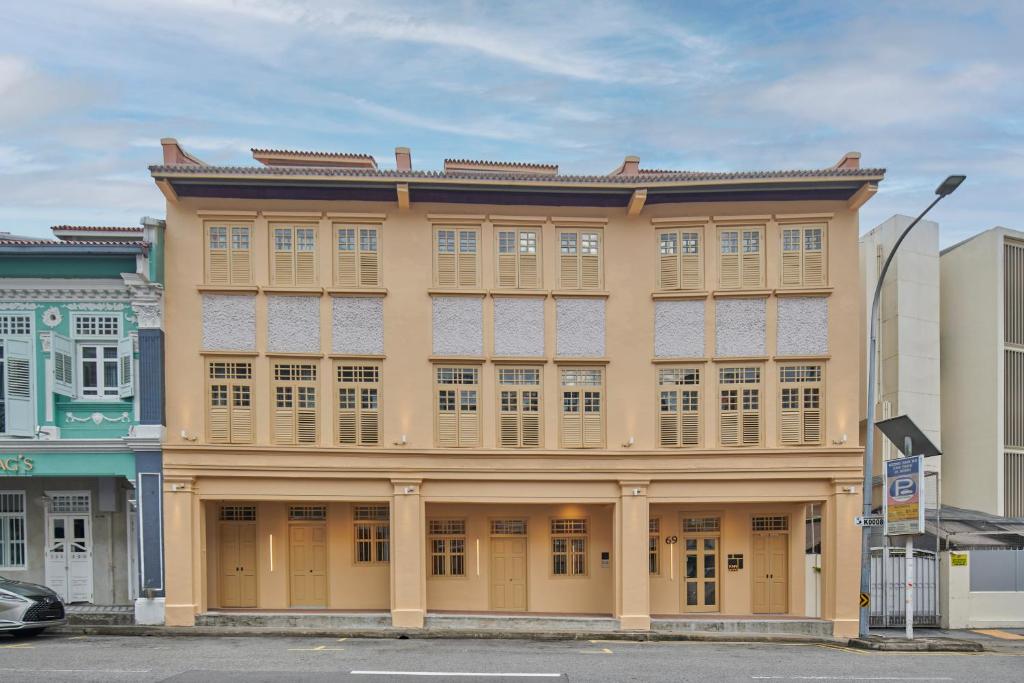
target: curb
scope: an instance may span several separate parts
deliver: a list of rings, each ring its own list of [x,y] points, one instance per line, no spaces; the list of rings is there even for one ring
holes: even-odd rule
[[[515,631],[436,629],[398,629],[392,628],[355,630],[339,629],[223,627],[193,627],[90,625],[69,625],[48,629],[50,633],[68,635],[179,637],[337,637],[376,639],[486,639],[509,640],[560,641],[610,640],[641,642],[666,642],[685,641],[700,642],[806,644],[835,644],[841,640],[826,637],[792,634],[725,633],[697,631],[673,633],[669,632],[581,631]]]
[[[854,638],[849,640],[848,645],[853,648],[876,651],[903,652],[948,652],[971,653],[984,652],[985,648],[981,642],[972,640],[963,640],[947,638],[925,638],[910,640],[898,638],[886,638],[878,636],[870,636],[866,638]]]

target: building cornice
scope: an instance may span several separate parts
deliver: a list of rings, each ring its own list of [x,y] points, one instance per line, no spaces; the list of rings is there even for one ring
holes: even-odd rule
[[[99,302],[128,302],[131,298],[130,290],[121,280],[111,279],[60,278],[49,279],[34,278],[0,278],[0,301],[38,301],[65,300]]]

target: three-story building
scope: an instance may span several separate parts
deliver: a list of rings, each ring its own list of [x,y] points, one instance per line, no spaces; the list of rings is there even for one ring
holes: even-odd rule
[[[167,351],[168,432],[164,448],[168,624],[192,625],[198,615],[225,608],[369,610],[389,612],[394,626],[421,628],[430,612],[502,612],[608,615],[623,629],[650,629],[653,614],[805,615],[805,513],[812,504],[822,511],[822,613],[840,636],[856,633],[861,450],[858,442],[858,209],[873,193],[884,171],[860,168],[857,153],[824,170],[739,173],[646,171],[633,156],[608,175],[569,176],[548,165],[446,160],[443,172],[413,170],[408,149],[396,149],[396,169],[383,171],[368,155],[253,150],[258,166],[220,167],[203,164],[166,138],[163,163],[150,171],[167,198],[167,323],[175,336]]]

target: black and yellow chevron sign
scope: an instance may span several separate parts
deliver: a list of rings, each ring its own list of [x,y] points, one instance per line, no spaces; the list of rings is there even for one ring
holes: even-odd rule
[[[860,593],[860,608],[868,607],[870,603],[870,593]]]

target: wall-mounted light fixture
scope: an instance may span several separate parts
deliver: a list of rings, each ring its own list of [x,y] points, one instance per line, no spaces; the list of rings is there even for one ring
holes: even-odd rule
[[[621,445],[625,448],[629,448],[632,447],[635,443],[635,437],[631,435],[627,440],[626,442]]]
[[[832,441],[833,445],[845,445],[848,441],[848,435],[844,432],[839,439],[835,439]]]
[[[404,446],[408,443],[406,434],[402,434],[399,440],[394,441],[392,445],[400,446]]]
[[[190,442],[196,442],[198,437],[196,435],[192,434],[187,431],[183,429],[180,433],[181,438],[186,441]]]

